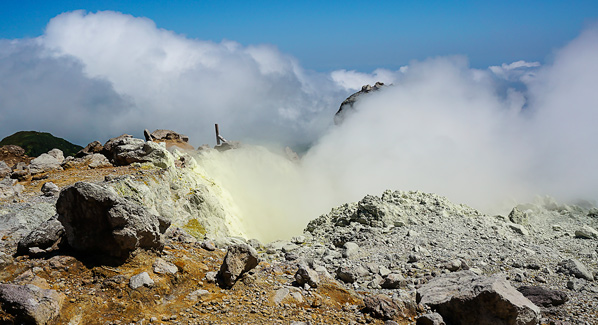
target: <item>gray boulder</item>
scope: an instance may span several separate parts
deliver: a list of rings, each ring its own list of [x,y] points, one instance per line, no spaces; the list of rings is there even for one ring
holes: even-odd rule
[[[154,273],[159,274],[169,274],[173,275],[177,273],[178,269],[174,264],[167,262],[161,258],[157,258],[155,262],[153,264],[153,269]]]
[[[384,319],[388,320],[402,318],[400,319],[411,318],[417,314],[417,305],[414,298],[410,295],[404,293],[402,294],[393,296],[392,298],[383,294],[372,296],[368,296],[364,298],[364,304],[365,306],[364,311],[371,314],[375,318]]]
[[[386,276],[381,284],[381,287],[387,289],[398,289],[402,287],[405,287],[409,282],[408,280],[404,278],[401,274],[391,273]]]
[[[59,187],[55,184],[51,182],[47,182],[43,184],[41,188],[41,192],[45,195],[43,196],[49,196],[49,197],[58,195],[60,191]]]
[[[141,273],[131,277],[129,283],[129,287],[132,289],[137,289],[144,286],[147,287],[151,287],[155,284],[153,280],[152,280],[147,272],[143,272]]]
[[[428,313],[423,315],[417,318],[416,325],[445,325],[445,323],[441,315],[437,313]]]
[[[156,143],[150,141],[146,142],[141,139],[134,138],[130,135],[125,134],[115,138],[108,140],[104,146],[102,153],[115,165],[122,166],[137,162],[141,163],[148,162],[153,164],[158,167],[165,168],[174,166],[174,157],[170,154],[166,148]]]
[[[568,301],[568,297],[566,293],[561,291],[535,286],[523,286],[517,289],[520,292],[533,303],[538,306],[545,307],[549,307],[561,305]]]
[[[14,317],[14,324],[47,324],[58,316],[64,302],[65,296],[57,291],[48,289],[43,289],[31,284],[22,285],[4,284],[0,284],[0,303],[5,311]]]
[[[241,275],[251,270],[259,264],[259,260],[258,255],[254,248],[246,244],[236,244],[229,247],[226,255],[219,271],[219,275],[225,287],[232,287]]]
[[[78,182],[72,186],[65,188],[61,193],[56,204],[56,208],[59,215],[58,219],[64,227],[68,244],[77,251],[97,254],[120,258],[126,258],[135,248],[162,249],[164,245],[162,235],[170,225],[170,221],[160,216],[152,214],[143,207],[118,197],[113,190],[92,183]]]
[[[491,277],[480,276],[471,271],[461,271],[441,276],[433,279],[418,290],[418,302],[428,306],[440,314],[447,323],[464,324],[535,324],[539,322],[540,312],[539,308],[509,284],[507,280],[501,275],[495,275]]]
[[[97,168],[112,167],[112,165],[108,159],[102,154],[98,153],[94,153],[85,158],[87,163],[88,161],[88,164],[89,168],[93,169]]]
[[[60,244],[64,235],[65,230],[62,224],[58,221],[56,217],[53,217],[42,223],[25,237],[20,240],[17,247],[17,255],[29,255],[34,256],[43,254],[58,250]]]
[[[57,169],[59,169],[64,160],[63,152],[58,149],[52,149],[47,153],[43,154],[36,158],[32,160],[29,167],[30,171],[33,175]]]
[[[568,259],[560,262],[558,266],[557,272],[572,275],[578,278],[582,278],[590,281],[594,280],[593,274],[579,261],[575,259]]]
[[[575,231],[575,237],[585,239],[598,239],[598,231],[595,229],[585,224],[582,228]]]
[[[356,282],[359,276],[355,268],[350,266],[344,265],[345,266],[341,266],[337,269],[336,274],[337,278],[341,280],[346,283],[352,283]]]
[[[299,264],[298,269],[295,275],[295,279],[298,284],[302,286],[306,284],[315,289],[320,283],[320,278],[317,272],[309,267],[308,265],[303,264]]]

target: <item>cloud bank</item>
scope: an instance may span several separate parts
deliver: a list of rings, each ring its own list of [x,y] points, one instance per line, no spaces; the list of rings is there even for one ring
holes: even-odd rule
[[[34,75],[33,80],[18,83],[18,96],[7,91],[2,98],[7,98],[0,127],[6,134],[23,129],[43,129],[84,145],[96,139],[103,141],[126,132],[140,137],[144,128],[153,129],[161,128],[174,129],[189,136],[196,145],[213,142],[213,124],[219,123],[226,138],[262,141],[275,140],[294,144],[311,143],[328,123],[324,116],[332,114],[339,101],[348,93],[328,76],[304,70],[293,57],[279,52],[273,45],[254,45],[244,46],[232,41],[217,43],[188,38],[156,27],[151,20],[109,11],[94,13],[78,11],[63,14],[51,19],[42,37],[32,40],[2,40],[0,62],[10,74],[3,74],[4,83],[10,83],[28,75]],[[78,122],[83,130],[65,130],[73,124],[60,123],[61,120]],[[49,120],[34,118],[36,111],[57,117]],[[22,97],[32,97],[30,102],[22,102]],[[32,117],[23,120],[22,115]]]
[[[245,198],[248,208],[262,192],[264,200],[286,193],[295,200],[279,198],[280,207],[270,207],[271,213],[292,215],[306,221],[336,204],[360,199],[364,194],[378,194],[387,189],[418,190],[438,193],[485,210],[505,202],[526,201],[537,195],[552,195],[562,200],[579,199],[597,200],[598,183],[595,122],[598,117],[598,25],[591,26],[565,47],[555,52],[548,63],[526,62],[500,63],[487,69],[473,69],[464,56],[440,57],[412,62],[396,71],[378,69],[370,73],[343,70],[321,73],[306,70],[292,57],[269,45],[242,45],[233,41],[212,42],[189,38],[157,27],[151,20],[113,12],[89,13],[79,11],[62,14],[51,20],[42,36],[36,39],[0,40],[0,128],[5,136],[20,130],[48,131],[82,145],[94,140],[103,141],[126,132],[141,137],[143,129],[167,128],[189,135],[194,145],[213,142],[213,124],[218,123],[226,139],[296,146],[311,144],[300,164],[263,169],[273,163],[265,154],[239,152],[236,162],[243,166],[246,177],[230,180],[230,187],[239,185],[238,193],[248,192],[247,185],[263,182],[269,190],[251,189],[253,196]],[[377,80],[393,85],[363,98],[355,104],[356,110],[339,126],[332,126],[332,118],[342,100],[365,84],[374,84]],[[296,210],[283,212],[285,206]]]

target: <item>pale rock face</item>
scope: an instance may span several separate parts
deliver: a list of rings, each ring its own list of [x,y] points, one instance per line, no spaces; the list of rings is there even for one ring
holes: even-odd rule
[[[115,190],[118,195],[136,202],[146,207],[156,214],[163,216],[171,221],[173,225],[182,228],[191,235],[201,240],[206,236],[213,238],[233,236],[245,236],[245,230],[239,218],[240,215],[231,196],[215,182],[205,175],[200,168],[169,168],[163,170],[159,175],[120,179],[105,184]]]
[[[62,151],[58,149],[53,149],[47,153],[43,154],[36,158],[32,160],[30,164],[30,168],[31,174],[36,174],[56,169],[59,169],[64,160],[64,157]]]

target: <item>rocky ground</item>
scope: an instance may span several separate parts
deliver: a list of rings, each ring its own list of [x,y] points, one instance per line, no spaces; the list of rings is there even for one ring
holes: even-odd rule
[[[214,202],[187,204],[198,200],[197,193],[184,198],[184,169],[193,166],[189,158],[125,137],[115,149],[109,163],[90,168],[91,159],[71,162],[18,180],[19,188],[0,202],[0,324],[26,323],[41,324],[351,324],[363,323],[448,324],[595,324],[598,317],[598,231],[598,210],[590,204],[564,205],[547,198],[514,208],[508,216],[489,216],[436,195],[418,192],[386,191],[380,196],[367,196],[358,202],[345,204],[307,224],[304,235],[268,243],[237,237],[208,235],[211,229],[219,230],[226,222],[196,221],[202,227],[189,227],[189,219],[175,219],[164,233],[157,224],[161,214],[190,214],[194,206],[203,214],[214,210]],[[79,235],[73,228],[77,221],[98,223],[97,239],[94,234]],[[102,256],[88,243],[94,240],[112,246]],[[170,210],[155,206],[156,199],[174,196]],[[80,185],[80,197],[64,189],[78,181],[96,185]],[[198,195],[216,195],[213,189]],[[112,226],[103,230],[102,219]],[[80,214],[90,218],[76,221]],[[57,186],[49,189],[49,181]],[[129,191],[121,191],[125,183]],[[143,241],[151,236],[154,242]]]

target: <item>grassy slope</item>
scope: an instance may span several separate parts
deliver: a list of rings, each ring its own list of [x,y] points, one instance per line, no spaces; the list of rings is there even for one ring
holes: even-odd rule
[[[51,134],[46,132],[28,131],[20,131],[1,140],[0,142],[0,146],[7,145],[17,145],[23,148],[28,156],[32,157],[36,157],[55,148],[62,150],[65,156],[69,155],[73,155],[83,148],[83,147],[71,143],[61,138],[56,137]]]

